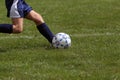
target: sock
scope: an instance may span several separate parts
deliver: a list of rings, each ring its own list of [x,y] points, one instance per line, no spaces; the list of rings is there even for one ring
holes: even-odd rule
[[[51,43],[52,43],[52,40],[54,36],[53,34],[45,23],[42,24],[37,26],[37,28],[42,35]]]
[[[13,31],[13,26],[10,24],[0,24],[0,33],[12,33]]]

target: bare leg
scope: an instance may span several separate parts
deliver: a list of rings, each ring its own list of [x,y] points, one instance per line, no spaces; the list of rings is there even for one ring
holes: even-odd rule
[[[37,28],[42,35],[51,43],[52,43],[52,40],[54,36],[50,29],[49,28],[45,23],[41,15],[36,12],[32,10],[33,11],[29,12],[29,14],[25,17],[28,19],[34,21],[37,27]]]
[[[23,18],[12,18],[11,21],[12,19],[13,29],[13,33],[21,33],[23,30]]]
[[[23,18],[12,18],[11,21],[12,19],[12,24],[0,24],[0,33],[21,33],[23,30]]]
[[[44,21],[41,15],[39,14],[33,10],[25,17],[28,19],[34,21],[36,25],[40,25],[40,24],[44,23]]]

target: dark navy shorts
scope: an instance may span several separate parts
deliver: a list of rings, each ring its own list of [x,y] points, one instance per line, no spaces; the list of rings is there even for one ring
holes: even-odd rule
[[[33,9],[23,0],[5,0],[7,11],[7,17],[14,18],[23,18]]]

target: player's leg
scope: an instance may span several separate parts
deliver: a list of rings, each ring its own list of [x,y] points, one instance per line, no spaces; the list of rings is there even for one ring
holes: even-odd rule
[[[23,30],[23,18],[12,18],[12,24],[0,24],[0,33],[21,33]]]
[[[11,24],[0,24],[0,33],[12,33],[13,31],[13,25]]]
[[[45,23],[41,15],[36,12],[33,10],[31,10],[25,18],[26,18],[35,22],[36,25],[42,25],[40,24]]]
[[[13,33],[21,33],[23,30],[23,18],[12,18],[13,29]]]
[[[5,0],[7,11],[7,16],[11,18],[12,22],[12,24],[0,24],[0,32],[3,33],[18,33],[22,32],[23,28],[23,15],[24,17],[22,7],[22,1],[20,0],[13,0],[15,1],[9,0]]]
[[[37,27],[37,28],[42,35],[51,43],[52,43],[52,40],[54,36],[50,29],[49,28],[45,23],[41,15],[36,12],[33,10],[31,11],[30,11],[26,17],[28,19],[34,21]]]

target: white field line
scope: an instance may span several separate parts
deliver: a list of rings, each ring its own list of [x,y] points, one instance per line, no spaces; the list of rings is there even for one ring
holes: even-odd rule
[[[93,37],[106,36],[112,36],[116,35],[120,36],[120,32],[119,34],[113,33],[92,33],[90,34],[70,34],[71,37]],[[16,36],[12,35],[8,35],[10,36],[1,36],[0,39],[30,39],[37,38],[33,35],[29,36],[27,35],[23,35],[21,36],[17,35],[19,36],[14,35]],[[39,38],[38,35],[37,37]]]
[[[116,35],[120,36],[120,32],[119,34],[113,33],[93,33],[89,34],[72,34],[69,36],[76,37],[93,37],[106,36],[112,36]]]
[[[33,36],[26,36],[28,35],[18,36],[20,35],[16,36],[12,35],[13,36],[9,35],[11,36],[4,36],[0,37],[0,39],[21,39],[19,38],[26,39],[33,39],[35,37]]]

